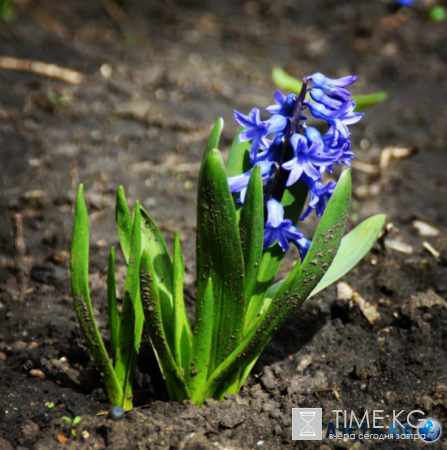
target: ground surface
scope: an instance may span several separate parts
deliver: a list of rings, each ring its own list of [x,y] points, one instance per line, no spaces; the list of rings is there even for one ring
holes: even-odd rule
[[[88,1],[19,1],[14,22],[0,25],[0,54],[46,61],[84,72],[85,80],[76,86],[27,73],[0,70],[0,449],[42,450],[61,448],[64,435],[70,437],[64,448],[118,449],[299,448],[366,448],[378,445],[404,449],[415,444],[324,441],[325,446],[291,440],[291,407],[322,407],[326,424],[333,419],[331,410],[422,410],[447,425],[447,321],[446,294],[447,161],[446,26],[428,21],[425,1],[417,0],[415,7],[395,17],[381,1],[300,1],[222,2],[211,6],[205,1],[174,2],[122,1],[122,12],[111,9],[112,2]],[[384,212],[396,231],[389,237],[412,246],[412,255],[377,246],[345,280],[377,308],[380,317],[372,326],[353,303],[337,299],[335,286],[308,302],[267,348],[239,396],[201,408],[169,402],[149,346],[145,344],[139,363],[135,410],[118,423],[96,414],[108,408],[101,385],[79,332],[70,297],[68,262],[75,188],[84,182],[91,220],[91,291],[102,328],[105,324],[105,273],[108,248],[118,241],[114,225],[114,195],[119,184],[124,185],[130,204],[138,198],[157,220],[171,245],[175,227],[181,228],[187,271],[186,297],[193,312],[195,206],[198,165],[211,124],[220,115],[227,121],[220,148],[227,149],[237,128],[231,116],[234,108],[247,112],[252,106],[267,107],[274,89],[269,73],[275,64],[300,77],[318,71],[335,76],[359,74],[356,92],[367,93],[386,88],[391,100],[370,109],[361,124],[353,128],[353,142],[358,160],[378,165],[383,148],[395,145],[413,150],[409,158],[392,160],[385,170],[375,174],[354,171],[355,198],[351,217],[355,223],[375,213]],[[23,217],[25,256],[14,243],[13,218],[17,212]],[[411,223],[420,218],[441,230],[438,237],[422,237]],[[72,438],[63,416],[83,418]],[[437,259],[421,246],[425,240],[441,253]],[[432,448],[446,448],[445,437]],[[310,234],[315,224],[310,222],[304,229]],[[121,267],[118,279],[122,283],[125,271]],[[285,265],[293,264],[294,253]]]

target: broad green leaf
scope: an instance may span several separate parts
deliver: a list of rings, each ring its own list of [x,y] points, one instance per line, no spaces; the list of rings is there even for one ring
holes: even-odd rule
[[[73,231],[73,236],[71,250],[71,278],[72,292],[75,310],[79,321],[81,330],[87,342],[87,346],[99,372],[101,373],[107,394],[112,405],[118,406],[121,405],[123,394],[119,381],[114,371],[97,326],[94,315],[90,297],[88,279],[89,257],[89,227],[87,209],[83,194],[83,185],[81,184],[78,189],[76,200],[76,212]]]
[[[298,262],[278,291],[265,314],[257,318],[254,323],[248,330],[242,342],[212,374],[199,397],[195,398],[195,403],[199,405],[203,403],[204,399],[211,397],[227,377],[231,377],[235,369],[242,366],[244,376],[248,375],[248,366],[257,359],[265,346],[272,337],[297,310],[315,287],[332,261],[338,249],[345,226],[350,205],[351,191],[351,185],[350,170],[345,170],[342,174],[317,229],[311,246],[303,264]]]
[[[228,178],[229,177],[239,175],[248,171],[251,167],[249,156],[250,142],[239,142],[239,135],[245,129],[241,127],[236,135],[234,139],[225,165]]]
[[[252,325],[262,306],[265,297],[279,269],[285,254],[277,243],[275,243],[267,249],[266,249],[262,258],[257,277],[256,282],[252,290],[246,317],[245,330]],[[298,220],[300,216],[307,197],[308,189],[304,182],[298,182],[286,190],[281,203],[284,207],[284,217],[291,220],[295,224]]]
[[[197,317],[194,326],[192,352],[189,375],[189,384],[191,392],[193,396],[200,392],[207,379],[210,361],[210,357],[212,338],[213,312],[214,300],[213,295],[212,278],[208,278],[205,289],[204,297],[199,300],[203,303],[198,308],[201,314]]]
[[[215,303],[214,307],[212,352],[213,357],[210,370],[219,365],[231,352],[237,345],[241,339],[245,314],[245,290],[243,257],[233,200],[230,192],[225,170],[220,152],[214,148],[205,159],[199,182],[198,204],[197,211],[197,261],[198,291],[196,295],[200,298],[204,295],[208,278],[212,277]],[[196,307],[200,308],[203,302],[199,300]],[[199,309],[198,318],[202,315]]]
[[[116,219],[121,247],[123,253],[127,264],[128,262],[130,249],[130,245],[132,230],[132,220],[125,196],[124,189],[122,186],[120,186],[117,193],[116,202]]]
[[[282,69],[278,67],[274,67],[272,71],[272,79],[275,85],[282,89],[284,89],[298,94],[300,92],[302,85],[302,81],[292,76]],[[352,96],[352,100],[356,103],[355,111],[362,111],[375,104],[383,102],[387,100],[390,95],[385,91],[384,91],[363,95],[358,95]]]
[[[365,220],[343,238],[339,249],[333,261],[328,270],[309,296],[311,297],[332,284],[351,270],[369,252],[377,238],[385,222],[385,215],[376,215]]]
[[[119,317],[116,294],[115,269],[115,250],[113,245],[110,250],[108,266],[107,283],[107,291],[108,309],[109,325],[110,339],[113,357],[113,361],[116,359],[116,355],[118,343],[119,327]]]
[[[253,171],[251,175],[244,204],[241,215],[240,226],[240,234],[244,260],[246,287],[246,298],[248,302],[251,297],[256,281],[263,252],[264,220],[263,186],[259,167],[254,167]]]
[[[127,275],[125,285],[121,315],[119,330],[117,353],[115,367],[115,371],[122,387],[123,387],[124,397],[122,407],[126,410],[132,409],[132,387],[137,355],[139,350],[144,321],[140,299],[139,286],[139,277],[141,253],[141,218],[139,202],[136,202],[134,214]]]
[[[173,293],[173,265],[166,243],[162,234],[156,224],[147,212],[141,207],[142,233],[142,249],[147,250],[153,263],[160,298],[163,324],[167,339],[172,353],[174,353],[174,316]]]
[[[140,275],[141,285],[141,300],[147,327],[151,341],[155,350],[160,367],[167,386],[170,397],[180,402],[190,398],[189,390],[184,380],[181,370],[177,365],[171,351],[165,335],[164,326],[162,319],[161,305],[155,272],[150,255],[146,249],[142,254]]]
[[[178,367],[181,367],[187,376],[189,368],[189,363],[192,341],[192,337],[190,324],[185,307],[184,300],[183,284],[184,274],[184,263],[180,245],[179,233],[176,230],[174,239],[173,285],[174,309],[174,333],[175,349],[174,356]]]

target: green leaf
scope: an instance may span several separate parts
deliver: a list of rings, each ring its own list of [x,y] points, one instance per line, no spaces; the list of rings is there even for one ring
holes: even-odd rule
[[[190,389],[193,396],[200,392],[207,379],[209,371],[210,357],[212,338],[213,312],[214,300],[213,295],[212,278],[208,278],[207,281],[204,295],[200,300],[203,304],[197,307],[200,312],[200,316],[196,315],[196,321],[194,325],[193,341],[191,361],[190,365],[189,382]]]
[[[82,421],[82,417],[78,416],[76,416],[73,420],[72,424],[73,428],[75,426]]]
[[[81,330],[87,342],[88,348],[95,362],[97,369],[101,373],[107,394],[112,405],[120,405],[123,395],[121,387],[114,371],[97,326],[94,315],[90,297],[88,280],[89,254],[89,227],[87,209],[83,194],[83,185],[81,184],[78,190],[76,200],[76,210],[71,251],[71,277],[72,293],[76,312],[80,325]]]
[[[274,67],[272,70],[272,79],[275,85],[278,87],[298,94],[300,92],[303,82],[288,74],[286,71],[279,67]]]
[[[257,277],[256,282],[251,292],[251,296],[245,322],[245,329],[251,326],[260,311],[265,297],[279,269],[285,254],[277,243],[275,243],[267,249],[266,249],[262,258]],[[284,207],[284,217],[291,220],[295,224],[298,220],[300,216],[307,197],[308,189],[304,182],[298,182],[286,190],[281,202]]]
[[[70,424],[72,423],[72,419],[66,416],[64,416],[63,415],[62,420],[64,420],[70,423]]]
[[[226,163],[226,171],[228,177],[239,175],[248,171],[251,167],[249,156],[250,142],[239,142],[239,135],[244,129],[242,126],[238,131],[238,132],[233,141]]]
[[[369,107],[376,104],[386,101],[389,97],[388,92],[384,91],[363,95],[356,95],[351,98],[356,104],[355,112],[363,111]]]
[[[303,84],[302,81],[290,75],[280,67],[274,67],[272,71],[272,79],[275,85],[282,89],[284,89],[295,93],[299,93]],[[384,91],[363,95],[356,95],[351,98],[356,104],[355,112],[362,111],[375,104],[383,102],[387,100],[390,95],[385,91]]]
[[[123,253],[127,264],[128,263],[132,230],[132,220],[125,196],[124,189],[122,186],[120,186],[117,193],[116,202],[116,219],[121,247]]]
[[[329,269],[312,292],[309,297],[311,297],[332,284],[351,270],[369,252],[377,238],[385,222],[385,215],[377,215],[367,219],[350,232],[342,239],[340,247]]]
[[[204,161],[208,155],[211,150],[219,148],[219,143],[224,124],[224,122],[223,118],[218,118],[209,136],[206,146],[205,153],[203,157],[202,161]],[[202,162],[202,166],[203,168],[203,164]]]
[[[172,353],[174,354],[174,316],[173,293],[173,264],[166,243],[162,234],[156,224],[147,212],[141,207],[142,233],[142,249],[147,250],[153,263],[161,305],[162,318],[167,340]]]
[[[180,243],[179,234],[176,230],[174,240],[174,253],[173,276],[174,315],[174,333],[175,349],[174,354],[177,366],[182,368],[186,375],[189,369],[189,363],[192,341],[191,327],[184,303],[183,283],[184,275],[184,263]]]
[[[161,304],[159,294],[155,273],[151,258],[146,249],[142,254],[140,275],[141,285],[141,299],[147,327],[151,341],[155,350],[160,367],[171,399],[175,399],[180,402],[190,398],[190,393],[179,367],[178,367],[172,354],[168,343],[166,337],[162,320]]]
[[[204,295],[208,278],[212,277],[215,303],[214,305],[213,332],[211,371],[221,363],[237,345],[241,339],[245,314],[245,290],[243,257],[233,200],[230,192],[225,170],[220,152],[215,149],[210,152],[205,160],[199,183],[197,227],[197,273],[198,290],[197,294],[199,298]],[[197,305],[199,309],[203,302],[199,301]]]
[[[248,302],[255,286],[263,251],[264,219],[263,186],[259,167],[255,166],[251,175],[244,204],[241,215],[240,226],[240,233],[244,260],[246,287],[246,298]]]
[[[255,320],[254,324],[248,329],[242,342],[214,372],[207,382],[200,396],[195,397],[195,403],[200,406],[205,399],[211,397],[225,380],[232,377],[234,370],[238,367],[243,367],[243,375],[248,375],[248,366],[257,359],[265,346],[272,337],[297,310],[315,287],[332,261],[340,244],[341,239],[346,223],[350,205],[351,191],[351,185],[350,170],[345,170],[342,174],[317,229],[307,256],[303,264],[298,261],[294,268],[280,288],[266,312]]]
[[[108,266],[107,283],[107,295],[108,307],[109,325],[110,339],[113,357],[114,361],[116,359],[116,355],[118,343],[119,327],[119,317],[116,294],[115,271],[115,250],[113,245],[110,250]]]
[[[137,355],[139,350],[144,321],[140,299],[139,288],[139,277],[141,253],[141,219],[139,202],[136,202],[134,216],[130,248],[128,268],[124,292],[119,332],[117,353],[115,367],[115,371],[124,393],[123,404],[121,405],[126,411],[132,409],[132,387]]]

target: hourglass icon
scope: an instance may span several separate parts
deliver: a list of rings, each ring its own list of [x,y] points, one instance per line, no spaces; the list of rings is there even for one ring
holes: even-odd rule
[[[301,437],[315,437],[316,435],[315,431],[310,425],[310,424],[313,420],[315,417],[316,412],[306,411],[300,411],[300,414],[301,418],[305,423],[306,424],[301,431],[300,434]]]

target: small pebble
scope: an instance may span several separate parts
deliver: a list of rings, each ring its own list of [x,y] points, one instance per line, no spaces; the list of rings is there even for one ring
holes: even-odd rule
[[[43,379],[45,379],[45,375],[41,370],[37,369],[33,369],[29,371],[29,375],[32,377]]]
[[[90,437],[90,435],[87,430],[83,430],[81,434],[83,439],[86,440]]]
[[[111,406],[109,410],[109,417],[113,420],[121,420],[124,416],[124,409],[121,407],[115,406]]]
[[[0,360],[5,360],[7,359],[7,355],[5,353],[1,352],[0,353]]]

